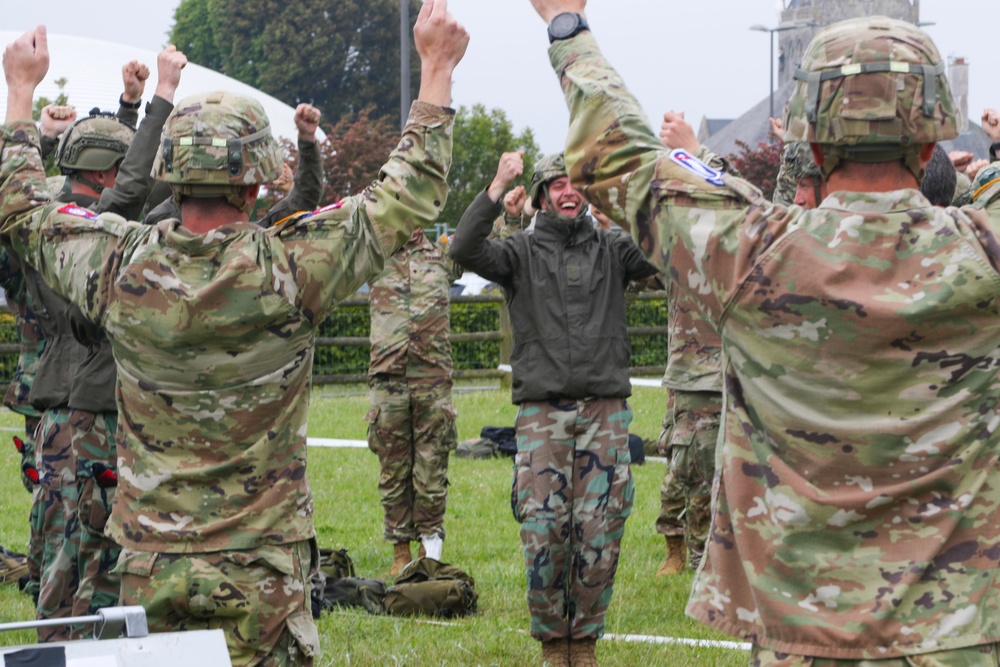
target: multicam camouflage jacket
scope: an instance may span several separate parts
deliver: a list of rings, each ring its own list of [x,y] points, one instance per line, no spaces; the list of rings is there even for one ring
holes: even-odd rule
[[[713,324],[698,310],[697,299],[680,289],[675,281],[670,281],[667,286],[668,298],[668,346],[666,366],[663,382],[664,387],[685,391],[722,391],[721,339]]]
[[[725,356],[726,402],[711,536],[686,611],[709,625],[777,651],[842,659],[887,658],[993,642],[1000,638],[1000,441],[996,408],[1000,398],[1000,225],[999,182],[980,194],[976,208],[937,210],[915,189],[872,194],[835,191],[813,212],[771,205],[748,183],[706,171],[661,147],[635,99],[602,56],[591,33],[553,44],[549,55],[562,83],[572,118],[565,156],[571,177],[593,203],[632,232],[644,254],[690,294],[720,330]]]
[[[0,248],[0,285],[4,290],[8,305],[15,312],[16,322],[19,334],[19,355],[14,375],[3,398],[3,404],[15,412],[31,418],[38,418],[42,413],[31,405],[29,396],[46,342],[34,310],[29,302],[30,298],[25,285],[24,274],[20,262],[5,248]]]
[[[385,272],[371,283],[370,299],[371,329],[371,359],[369,375],[387,374],[421,378],[436,377],[451,378],[452,358],[449,340],[450,327],[449,306],[450,285],[454,276],[453,263],[447,255],[446,243],[433,243],[419,227],[408,242],[387,259]]]
[[[313,536],[312,499],[306,476],[306,422],[315,330],[336,304],[383,270],[385,256],[409,240],[414,225],[431,225],[445,205],[453,113],[418,101],[414,103],[403,137],[375,183],[359,195],[266,230],[250,223],[236,222],[199,236],[172,219],[150,227],[109,214],[99,216],[78,207],[51,204],[37,148],[37,131],[29,121],[2,126],[0,137],[0,221],[6,244],[108,332],[119,367],[119,482],[108,534],[123,546],[140,551],[201,552],[299,541]]]

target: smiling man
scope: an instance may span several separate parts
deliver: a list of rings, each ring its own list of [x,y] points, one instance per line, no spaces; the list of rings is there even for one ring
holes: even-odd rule
[[[533,229],[499,241],[488,237],[502,208],[502,194],[524,170],[520,152],[503,154],[495,179],[462,216],[452,244],[451,257],[470,270],[503,286],[514,332],[512,401],[519,405],[512,510],[522,526],[532,637],[542,642],[543,659],[549,666],[568,665],[573,652],[575,665],[594,664],[595,642],[601,635],[617,567],[624,522],[631,510],[634,488],[629,466],[628,429],[632,414],[625,399],[630,395],[629,368],[630,348],[625,318],[625,288],[629,281],[646,278],[656,272],[627,235],[599,229],[587,214],[587,204],[579,191],[570,184],[562,154],[548,156],[538,161],[527,194],[538,212]]]

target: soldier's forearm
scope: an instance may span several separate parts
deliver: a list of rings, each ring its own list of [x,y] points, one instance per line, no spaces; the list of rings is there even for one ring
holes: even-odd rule
[[[51,200],[46,181],[46,177],[38,146],[39,139],[37,127],[30,119],[19,121],[2,126],[0,137],[0,197],[0,221],[2,232],[6,234],[9,226],[14,219],[36,207]]]
[[[100,212],[114,212],[128,219],[138,219],[153,184],[150,174],[159,146],[159,141],[163,126],[173,107],[173,103],[155,96],[149,104],[148,112],[139,127],[120,166],[115,187],[104,191],[96,210]]]
[[[373,223],[386,256],[391,254],[409,239],[414,228],[431,226],[445,206],[448,192],[447,175],[451,165],[453,111],[419,101],[414,102],[400,141],[381,171],[382,177],[364,193],[366,214]]]
[[[592,34],[585,31],[570,39],[557,41],[550,49],[551,62],[560,79],[570,112],[571,130],[567,138],[565,157],[570,177],[574,184],[583,190],[588,200],[626,229],[643,203],[642,197],[648,196],[656,161],[667,150],[651,129],[640,106],[615,70],[604,58]],[[588,170],[585,178],[582,170],[585,164]]]

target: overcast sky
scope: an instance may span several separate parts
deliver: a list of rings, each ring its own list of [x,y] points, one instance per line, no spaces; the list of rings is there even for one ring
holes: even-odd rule
[[[683,110],[696,128],[702,117],[733,118],[769,95],[769,35],[749,30],[751,24],[778,25],[780,4],[774,0],[590,0],[587,11],[592,29],[605,53],[639,99],[654,125],[665,109]],[[543,152],[561,150],[568,118],[562,95],[547,58],[545,26],[532,9],[529,0],[450,0],[450,8],[472,35],[468,53],[455,75],[454,104],[469,106],[478,103],[505,110],[517,128],[532,127]],[[94,37],[159,50],[166,41],[179,0],[46,0],[42,3],[6,2],[3,12],[3,29],[24,30],[44,22],[51,32]],[[984,106],[1000,106],[1000,99],[990,99],[988,84],[997,77],[990,74],[997,12],[995,0],[921,0],[921,21],[936,23],[926,27],[944,56],[964,56],[970,63],[970,118],[977,120]],[[51,63],[50,74],[58,77],[58,63]]]

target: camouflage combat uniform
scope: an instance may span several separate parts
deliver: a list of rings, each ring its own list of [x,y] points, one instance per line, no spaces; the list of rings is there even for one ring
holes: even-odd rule
[[[611,597],[625,522],[633,505],[634,485],[629,464],[628,429],[632,414],[625,399],[632,393],[629,378],[630,349],[625,319],[624,290],[629,280],[646,278],[656,272],[625,234],[597,230],[584,214],[572,222],[540,210],[533,231],[515,234],[504,240],[487,239],[503,204],[493,203],[484,191],[476,198],[459,223],[451,248],[453,260],[504,288],[514,334],[512,399],[519,407],[516,423],[517,447],[511,502],[515,518],[521,523],[532,637],[540,641],[599,638],[604,632],[605,616]]]
[[[20,471],[22,483],[33,496],[29,518],[29,541],[27,549],[28,581],[25,591],[37,600],[39,589],[44,547],[44,541],[42,536],[44,515],[39,475],[36,460],[35,436],[41,412],[31,405],[28,397],[45,343],[45,339],[33,310],[29,304],[21,266],[15,257],[5,249],[0,249],[0,283],[4,289],[8,304],[13,309],[19,336],[19,353],[16,369],[3,400],[4,405],[13,411],[24,416],[24,436],[15,436],[14,443],[21,453]]]
[[[37,612],[39,619],[91,615],[101,608],[116,605],[119,593],[119,578],[111,572],[119,553],[118,546],[103,534],[113,499],[116,456],[114,441],[117,425],[115,398],[115,368],[110,346],[104,334],[74,307],[47,287],[35,271],[25,269],[25,281],[46,343],[29,396],[33,406],[43,412],[37,432],[44,545]],[[90,630],[61,626],[39,629],[40,641],[57,641],[81,637]],[[94,197],[72,195],[61,203],[85,207],[96,204]]]
[[[120,553],[120,546],[104,534],[117,486],[115,441],[118,415],[115,399],[117,376],[111,345],[103,331],[74,306],[50,289],[33,269],[24,270],[26,288],[47,342],[29,396],[33,406],[44,411],[38,431],[42,495],[44,547],[38,608],[39,619],[91,615],[118,602],[121,578],[113,570]],[[154,95],[138,134],[129,126],[105,121],[98,137],[98,146],[115,137],[123,157],[114,188],[104,189],[99,200],[87,194],[61,193],[59,203],[100,212],[137,213],[150,186],[149,174],[163,125],[174,105]],[[43,628],[38,632],[41,641],[87,638],[92,628],[88,626]],[[61,147],[56,161],[65,169],[74,169],[84,150]],[[88,142],[87,134],[76,133],[79,122],[68,130],[63,144]]]
[[[667,407],[658,449],[668,458],[668,468],[660,489],[660,512],[656,522],[657,531],[667,536],[684,536],[688,554],[687,565],[694,569],[700,563],[708,533],[710,518],[711,486],[715,468],[715,457],[722,407],[721,341],[713,326],[698,312],[695,301],[677,287],[675,281],[668,284],[668,320],[669,334],[668,355],[663,384],[668,388]]]
[[[438,216],[446,198],[453,112],[415,101],[403,137],[376,181],[365,193],[264,231],[253,223],[235,222],[195,235],[172,219],[150,227],[108,213],[100,216],[49,204],[33,124],[20,121],[2,127],[0,220],[7,243],[61,293],[104,328],[112,342],[119,375],[119,484],[107,532],[124,547],[117,569],[122,574],[122,603],[146,606],[151,631],[224,627],[234,665],[274,664],[277,659],[310,665],[319,643],[308,605],[310,569],[314,568],[312,498],[306,476],[306,422],[315,330],[336,304],[382,270],[385,256],[408,240],[414,224],[428,225]],[[179,105],[171,119],[181,121],[215,103],[260,128],[268,123],[260,106],[246,99],[216,92]],[[281,155],[273,138],[259,133],[243,147],[248,180],[279,173]],[[198,144],[197,151],[168,153],[174,169],[186,169],[185,160],[198,151],[216,160],[220,150]]]
[[[445,255],[446,249],[427,238],[422,229],[416,229],[408,242],[387,259],[385,272],[371,283],[370,302],[371,324],[371,361],[369,371],[371,407],[367,414],[369,448],[380,457],[379,490],[384,511],[384,537],[392,544],[408,542],[435,535],[445,538],[443,522],[447,501],[449,453],[457,446],[456,414],[452,401],[452,359],[449,338],[449,294],[452,277],[451,263]]]
[[[877,193],[833,192],[813,211],[771,205],[745,181],[688,169],[659,144],[636,101],[586,31],[554,45],[549,52],[570,106],[571,127],[566,154],[571,176],[595,204],[633,232],[642,251],[693,296],[720,329],[725,357],[726,404],[711,535],[687,610],[697,620],[755,643],[755,659],[764,664],[813,664],[810,656],[851,661],[928,653],[927,664],[943,651],[965,655],[945,664],[996,664],[994,643],[1000,636],[1000,485],[997,404],[1000,399],[1000,234],[1000,182],[984,188],[973,208],[940,210],[913,189]],[[926,81],[913,74],[847,89],[858,95],[861,135],[924,121],[923,109],[951,111],[946,101],[912,99],[913,89],[944,95],[948,82],[929,65]],[[913,116],[869,128],[865,94],[909,94]],[[917,30],[880,17],[881,35]],[[916,41],[895,43],[894,57],[907,57]],[[817,79],[824,92],[847,83]]]

